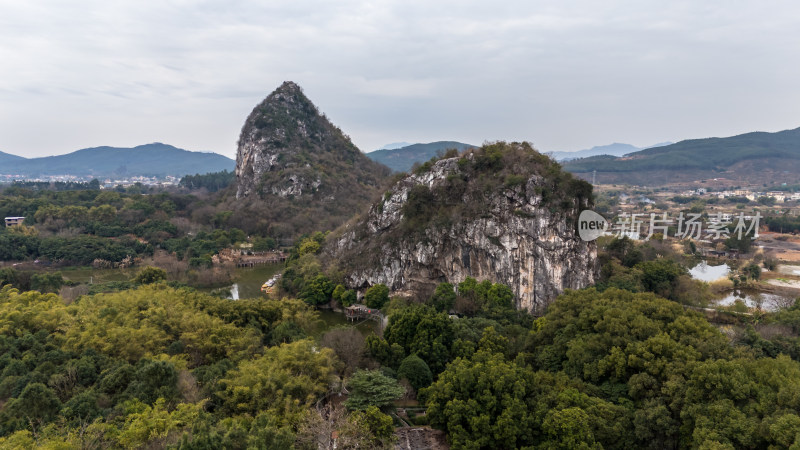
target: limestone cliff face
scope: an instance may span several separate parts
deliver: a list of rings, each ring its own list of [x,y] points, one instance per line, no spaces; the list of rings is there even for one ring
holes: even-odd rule
[[[362,222],[347,229],[332,244],[332,252],[337,255],[345,268],[349,285],[356,288],[382,283],[396,291],[411,290],[441,282],[459,283],[467,277],[508,284],[515,293],[518,308],[538,313],[565,288],[578,289],[594,283],[596,244],[580,240],[575,230],[575,223],[578,213],[589,206],[591,187],[562,173],[556,165],[525,144],[503,144],[500,149],[501,170],[485,170],[488,150],[484,148],[464,156],[443,159],[401,180],[384,196],[384,200],[374,205]],[[576,191],[583,194],[569,198]],[[495,175],[499,180],[486,180]]]
[[[262,196],[275,195],[283,198],[310,197],[328,201],[335,201],[343,195],[352,195],[354,190],[365,190],[376,189],[389,171],[385,167],[370,160],[336,127],[329,122],[306,96],[297,84],[287,81],[256,106],[245,122],[240,135],[237,152],[236,176],[237,180],[237,199],[255,194]],[[341,174],[353,175],[353,183],[342,183]],[[363,197],[362,192],[357,192],[358,197]]]

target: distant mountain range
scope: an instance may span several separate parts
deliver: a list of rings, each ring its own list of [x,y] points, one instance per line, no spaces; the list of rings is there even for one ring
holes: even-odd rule
[[[413,144],[406,142],[397,142],[393,143],[387,144],[377,150],[392,150],[401,148],[406,147]]]
[[[408,144],[403,142],[388,144],[382,148],[366,154],[371,158],[386,165],[396,172],[409,171],[415,162],[422,163],[436,156],[438,152],[452,148],[456,148],[460,151],[477,146],[454,141],[439,141],[426,144]],[[620,156],[645,149],[672,144],[667,142],[647,147],[637,147],[629,144],[619,143],[593,147],[589,149],[577,151],[560,151],[546,152],[559,162],[601,155]]]
[[[593,156],[565,162],[564,169],[588,177],[593,171],[597,171],[597,182],[657,185],[678,181],[689,181],[712,178],[754,182],[797,182],[800,178],[800,128],[773,133],[755,132],[729,137],[685,140],[674,144],[629,153],[622,157],[614,156]]]
[[[636,147],[630,144],[616,143],[600,146],[595,146],[590,149],[575,151],[556,151],[548,152],[552,157],[558,161],[567,161],[576,159],[602,155],[621,156],[645,149],[658,147],[673,144],[670,142],[665,142],[646,147]]]
[[[180,177],[190,174],[215,172],[225,170],[234,170],[236,161],[215,153],[196,152],[180,149],[170,145],[159,143],[153,143],[130,148],[104,147],[87,148],[63,155],[34,158],[25,158],[0,152],[0,175],[19,175],[32,178],[46,176],[67,174],[82,177],[98,177],[166,176],[171,175]]]
[[[387,166],[396,172],[405,172],[409,171],[415,162],[422,163],[429,160],[439,152],[454,148],[460,151],[477,146],[454,141],[438,141],[425,144],[419,143],[392,149],[385,148],[397,144],[389,144],[382,149],[367,153],[368,157]]]
[[[2,168],[7,164],[14,163],[12,162],[23,160],[26,158],[2,152],[0,152],[0,171],[2,171]]]

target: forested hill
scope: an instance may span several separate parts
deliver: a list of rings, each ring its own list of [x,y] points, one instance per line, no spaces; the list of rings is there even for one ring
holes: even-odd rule
[[[755,132],[729,137],[685,140],[671,145],[646,149],[620,157],[598,156],[574,160],[564,163],[564,169],[574,173],[590,173],[597,170],[598,177],[617,182],[633,182],[637,179],[649,179],[652,183],[662,179],[679,178],[684,175],[702,177],[721,177],[759,181],[768,173],[789,175],[800,165],[800,128],[773,133],[763,132]]]
[[[17,161],[24,160],[25,158],[18,156],[2,152],[0,152],[0,167],[4,166],[7,164]]]
[[[214,153],[187,151],[170,145],[159,143],[152,143],[131,148],[110,147],[106,146],[82,149],[68,154],[28,159],[0,153],[0,175],[21,175],[31,177],[68,174],[77,176],[106,177],[154,176],[172,175],[180,177],[189,174],[215,172],[234,169],[235,163],[230,158]]]

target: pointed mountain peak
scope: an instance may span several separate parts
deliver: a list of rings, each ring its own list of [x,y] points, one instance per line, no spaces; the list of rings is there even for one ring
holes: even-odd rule
[[[376,190],[389,170],[373,162],[362,153],[341,130],[330,122],[305,95],[295,82],[286,81],[256,106],[246,120],[239,139],[237,154],[237,197],[242,198],[255,194],[265,199],[279,197],[284,199],[302,197],[329,202],[349,197],[368,197],[366,191]],[[340,182],[345,176],[352,177],[352,186],[345,186]]]
[[[275,92],[295,92],[302,93],[303,91],[299,85],[292,81],[284,81],[276,90]]]

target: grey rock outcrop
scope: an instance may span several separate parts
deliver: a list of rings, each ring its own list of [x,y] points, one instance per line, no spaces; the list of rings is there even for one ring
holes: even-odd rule
[[[429,192],[442,192],[454,178],[466,179],[467,183],[475,182],[461,170],[475,156],[469,153],[466,164],[456,157],[439,160],[428,171],[410,175],[397,183],[384,197],[383,201],[373,205],[362,222],[347,229],[331,243],[332,251],[344,264],[350,288],[362,288],[382,282],[395,291],[413,290],[443,282],[458,283],[469,277],[503,283],[511,287],[516,297],[517,307],[535,313],[541,313],[546,305],[566,288],[577,289],[593,284],[595,276],[596,244],[580,240],[575,230],[575,221],[580,210],[589,206],[589,199],[580,199],[570,208],[562,208],[563,198],[556,203],[544,199],[546,190],[551,187],[547,178],[533,173],[512,186],[502,188],[487,195],[482,202],[486,203],[476,214],[463,214],[456,220],[444,220],[442,226],[429,226],[420,232],[412,233],[402,232],[406,206],[416,186],[425,186]],[[466,189],[461,197],[456,200],[468,205],[474,199],[474,190]],[[361,260],[359,264],[347,263],[353,260]]]

